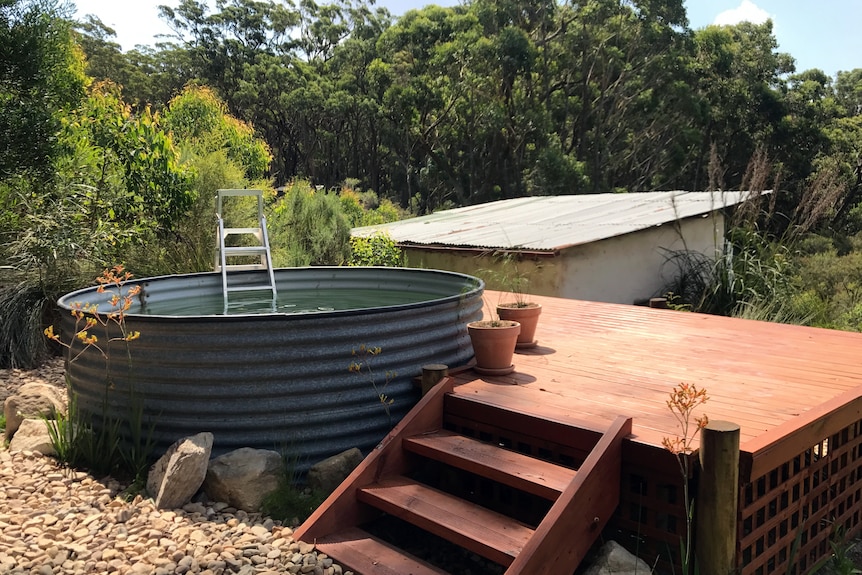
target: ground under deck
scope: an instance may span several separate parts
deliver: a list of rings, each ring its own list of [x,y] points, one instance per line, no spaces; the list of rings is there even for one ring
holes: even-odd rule
[[[469,369],[456,375],[456,393],[480,394],[489,401],[498,401],[527,412],[576,420],[591,428],[602,430],[619,414],[633,417],[633,441],[660,447],[662,438],[679,434],[679,429],[666,404],[670,390],[681,381],[706,389],[710,400],[696,414],[705,413],[710,419],[733,421],[741,426],[741,451],[755,451],[771,440],[804,425],[813,413],[862,395],[862,334],[736,319],[669,310],[536,296],[530,298],[544,306],[536,335],[538,347],[515,352],[515,372],[507,376],[481,376]],[[486,300],[496,303],[500,294],[487,291]]]

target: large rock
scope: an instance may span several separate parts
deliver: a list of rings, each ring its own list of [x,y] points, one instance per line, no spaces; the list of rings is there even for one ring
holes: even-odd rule
[[[363,458],[362,454],[358,448],[353,448],[319,462],[310,468],[307,475],[307,484],[314,490],[329,494],[333,492],[341,483],[361,462]]]
[[[160,509],[172,509],[181,507],[188,502],[200,488],[205,478],[213,442],[213,433],[204,432],[176,441],[167,451],[150,469],[147,481],[147,490],[154,499],[156,507]]]
[[[56,455],[47,427],[45,419],[25,419],[20,422],[16,432],[9,445],[10,451],[32,451],[41,453],[45,455]]]
[[[649,566],[642,560],[631,554],[622,545],[612,540],[606,543],[601,549],[597,558],[594,562],[587,570],[585,575],[647,575],[653,572]]]
[[[236,508],[251,512],[258,512],[264,498],[277,489],[279,482],[284,474],[283,460],[280,454],[274,451],[249,448],[241,448],[216,458],[211,461],[207,470],[204,485],[204,491],[211,500],[224,502]]]
[[[20,387],[16,393],[6,398],[4,405],[4,415],[6,419],[5,438],[8,442],[25,419],[54,418],[57,412],[65,413],[67,402],[65,390],[50,385],[39,383],[26,383]]]

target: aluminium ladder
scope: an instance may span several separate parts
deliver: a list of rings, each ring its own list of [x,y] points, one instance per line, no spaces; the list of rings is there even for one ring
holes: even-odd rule
[[[263,194],[261,190],[232,189],[219,189],[217,193],[217,203],[216,214],[218,221],[217,251],[214,271],[221,272],[225,314],[230,307],[229,294],[237,292],[270,292],[272,311],[275,311],[277,293],[272,264],[271,252],[266,227],[266,219],[263,213]],[[223,215],[224,200],[229,197],[257,197],[257,211],[258,227],[226,227]],[[250,245],[226,245],[230,236],[242,238]],[[229,274],[229,272],[256,271],[265,272],[254,276]],[[228,263],[241,256],[247,260],[240,263]],[[260,258],[256,263],[247,263],[249,256]]]

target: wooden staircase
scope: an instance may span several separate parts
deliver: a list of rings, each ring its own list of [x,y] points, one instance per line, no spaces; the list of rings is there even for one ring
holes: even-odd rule
[[[623,439],[631,433],[631,418],[618,417],[603,434],[566,422],[525,414],[483,399],[453,393],[453,379],[447,377],[430,391],[295,533],[293,538],[312,543],[344,567],[362,575],[440,575],[446,572],[369,532],[372,524],[383,516],[398,518],[507,568],[506,575],[573,574],[615,510],[619,500]]]

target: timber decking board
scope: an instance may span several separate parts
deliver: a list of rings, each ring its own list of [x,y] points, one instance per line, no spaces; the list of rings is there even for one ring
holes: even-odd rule
[[[741,445],[759,445],[756,438],[799,418],[800,426],[806,412],[862,385],[862,334],[623,305],[536,296],[529,297],[544,306],[536,334],[538,347],[515,352],[515,372],[507,376],[481,376],[469,369],[455,375],[455,392],[538,416],[571,417],[591,424],[593,429],[602,429],[619,414],[633,417],[633,440],[660,448],[662,438],[679,435],[679,429],[666,404],[671,389],[682,381],[706,389],[709,399],[694,415],[707,414],[710,419],[732,421],[741,425]],[[498,293],[488,292],[489,301],[497,301]]]

